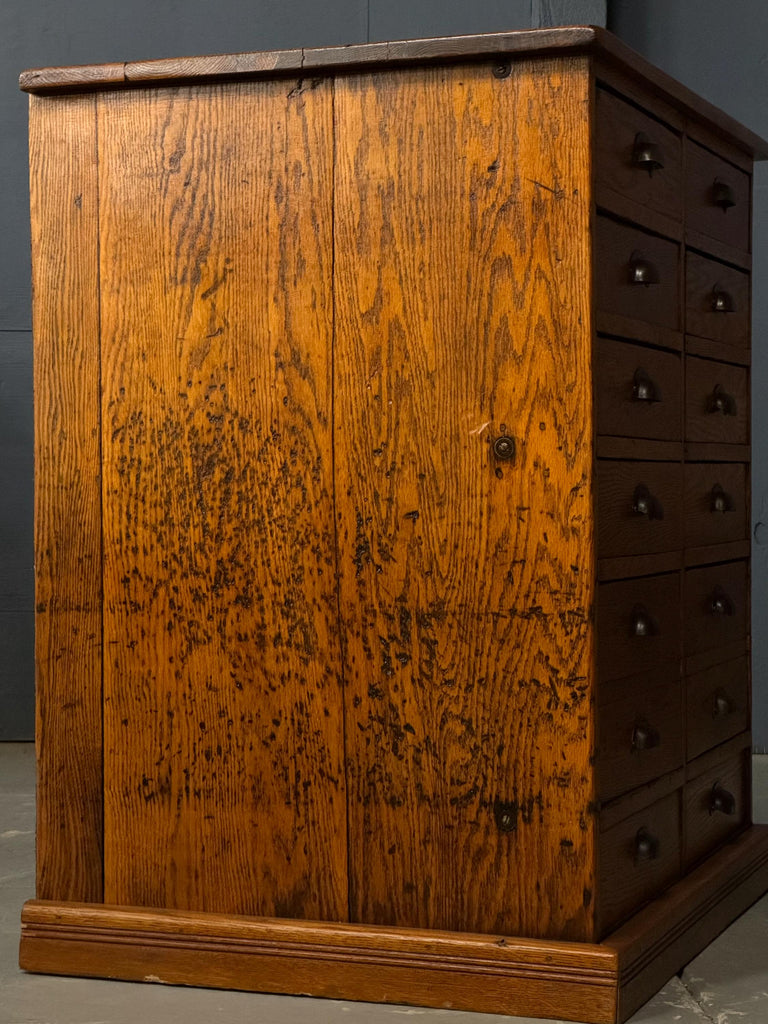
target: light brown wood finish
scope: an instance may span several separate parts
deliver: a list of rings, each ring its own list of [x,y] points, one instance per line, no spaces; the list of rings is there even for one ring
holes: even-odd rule
[[[592,856],[589,683],[593,653],[590,619],[592,557],[589,391],[561,388],[562,380],[583,381],[590,353],[587,228],[589,210],[588,65],[577,61],[514,64],[510,77],[499,80],[483,65],[337,80],[336,261],[336,451],[342,613],[346,629],[351,919],[588,939],[591,933]],[[491,443],[507,433],[518,445],[514,462],[495,460]]]
[[[63,97],[44,102],[32,97],[30,105],[31,201],[34,306],[36,656],[38,789],[37,798],[37,894],[44,899],[102,901],[102,713],[101,518],[99,376],[98,209],[95,100]]]
[[[171,90],[106,95],[98,99],[103,128],[100,153],[105,530],[105,899],[111,903],[338,919],[346,918],[346,816],[332,506],[331,399],[332,147],[331,86],[276,82],[213,87],[203,93]]]

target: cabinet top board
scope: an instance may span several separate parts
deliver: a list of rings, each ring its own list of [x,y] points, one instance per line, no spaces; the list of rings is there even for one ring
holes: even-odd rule
[[[502,61],[542,55],[591,54],[604,64],[617,66],[684,112],[710,125],[756,159],[768,158],[768,143],[747,128],[644,59],[613,34],[596,26],[570,26],[472,35],[363,43],[337,46],[234,53],[125,62],[29,69],[20,74],[20,88],[28,93],[45,94],[110,88],[131,88],[163,85],[296,76],[311,73],[313,77],[334,73],[488,59]]]

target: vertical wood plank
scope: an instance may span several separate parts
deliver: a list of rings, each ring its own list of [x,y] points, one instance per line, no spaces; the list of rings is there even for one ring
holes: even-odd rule
[[[592,526],[589,95],[588,63],[577,59],[514,62],[509,77],[497,80],[488,64],[338,78],[335,97],[337,143],[335,231],[337,524],[346,655],[351,921],[588,940],[593,930],[595,833],[591,800],[594,539]],[[492,442],[503,434],[515,439],[515,460],[495,459]]]
[[[102,865],[101,479],[100,472],[97,141],[94,97],[30,98],[30,176],[34,307],[36,649],[38,786],[37,801],[37,896],[43,899],[98,901],[103,898]]]
[[[332,90],[329,82],[276,82],[109,94],[98,99],[103,129],[101,164],[105,474],[105,863],[107,899],[116,903],[278,916],[341,919],[347,917],[346,818],[332,500],[331,401],[332,276]]]

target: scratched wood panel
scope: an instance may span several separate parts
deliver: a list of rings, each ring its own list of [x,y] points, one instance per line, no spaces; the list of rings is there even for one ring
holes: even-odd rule
[[[37,796],[37,896],[43,899],[98,901],[102,900],[101,557],[101,512],[99,416],[98,222],[96,166],[95,100],[91,97],[63,97],[49,100],[30,99],[30,177],[34,305],[35,488],[36,726],[39,786]]]
[[[105,590],[105,870],[107,902],[278,916],[343,919],[347,916],[346,817],[332,502],[331,415],[332,115],[330,86],[293,81],[103,95],[99,100],[103,354]]]
[[[588,74],[584,60],[514,62],[509,77],[496,79],[489,64],[339,78],[335,94],[337,145],[335,230],[337,531],[345,660],[351,921],[585,939],[593,929],[594,850],[591,699],[593,570],[591,437]],[[512,463],[494,459],[492,441],[509,434],[518,447]]]

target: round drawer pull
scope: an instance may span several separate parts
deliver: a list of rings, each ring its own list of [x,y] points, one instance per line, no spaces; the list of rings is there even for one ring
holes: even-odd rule
[[[632,503],[632,511],[637,515],[646,517],[650,520],[655,519],[664,519],[664,513],[662,505],[651,493],[645,484],[638,484],[634,491]]]
[[[650,177],[655,170],[660,170],[664,167],[662,150],[658,144],[653,142],[644,132],[638,132],[635,137],[633,148],[632,159],[633,164],[648,171]]]
[[[729,716],[734,710],[734,706],[728,695],[722,690],[717,690],[714,695],[713,708],[713,717],[718,718],[723,718]]]
[[[659,840],[645,828],[640,828],[637,833],[635,839],[635,863],[657,859],[659,855]]]
[[[657,620],[653,617],[643,605],[636,605],[632,611],[632,620],[631,635],[639,638],[659,635],[659,629]]]
[[[660,391],[655,381],[647,374],[645,370],[639,367],[636,370],[633,377],[633,389],[632,393],[634,401],[649,403],[655,403],[661,401]]]
[[[725,212],[736,205],[736,199],[732,187],[717,177],[713,182],[712,191],[712,201],[714,205],[719,207]]]
[[[629,265],[629,283],[633,285],[643,285],[648,286],[654,284],[658,284],[660,279],[658,271],[652,262],[643,257],[641,253],[636,251],[631,254]]]
[[[661,738],[659,732],[652,726],[646,722],[638,722],[634,728],[632,738],[632,751],[650,750],[660,746],[661,742]]]
[[[733,502],[731,498],[718,482],[712,488],[710,495],[710,511],[713,513],[719,513],[723,514],[733,510]]]
[[[714,615],[723,616],[721,615],[730,616],[734,614],[734,608],[733,603],[724,590],[720,587],[716,587],[712,593],[709,600],[709,610]]]
[[[736,800],[733,794],[720,786],[719,782],[716,782],[711,790],[709,804],[709,810],[710,814],[719,812],[732,817],[736,812]]]
[[[717,384],[710,395],[707,400],[707,412],[711,414],[719,413],[723,415],[731,416],[735,416],[737,411],[737,407],[735,398],[724,390],[720,384]]]
[[[722,289],[715,285],[711,294],[711,308],[713,312],[720,313],[731,313],[735,311],[735,305],[734,300],[730,293]]]
[[[496,458],[502,461],[508,461],[514,459],[516,451],[515,440],[511,437],[503,435],[496,438],[493,443],[493,450]]]

